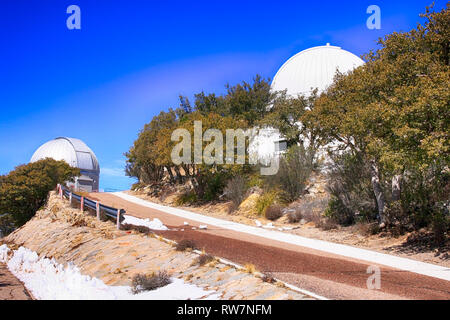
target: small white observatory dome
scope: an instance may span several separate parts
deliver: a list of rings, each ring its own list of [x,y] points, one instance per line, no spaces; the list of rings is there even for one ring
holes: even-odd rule
[[[74,189],[88,192],[97,191],[99,190],[99,183],[100,167],[96,156],[92,150],[81,140],[73,138],[59,137],[44,144],[36,150],[31,159],[30,162],[35,162],[47,158],[51,158],[57,160],[63,160],[73,167],[80,168],[81,176],[76,179],[75,185],[71,185]]]

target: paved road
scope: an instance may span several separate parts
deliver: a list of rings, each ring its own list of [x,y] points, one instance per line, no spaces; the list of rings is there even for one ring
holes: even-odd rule
[[[22,283],[13,275],[11,273],[8,269],[5,264],[0,264],[0,300],[32,300],[32,298]]]
[[[243,265],[249,263],[254,264],[259,271],[272,273],[277,278],[330,299],[450,299],[450,281],[443,280],[379,265],[381,272],[381,290],[367,290],[367,269],[371,263],[328,253],[304,247],[289,244],[245,233],[217,227],[209,226],[207,230],[192,230],[193,225],[198,227],[201,223],[175,216],[166,212],[143,206],[128,201],[111,194],[101,193],[91,195],[103,203],[110,206],[124,208],[128,214],[141,218],[159,218],[171,231],[161,231],[155,232],[165,237],[177,241],[184,239],[190,239],[195,241],[198,247],[213,255],[224,258]],[[184,227],[184,222],[189,222],[190,228]]]

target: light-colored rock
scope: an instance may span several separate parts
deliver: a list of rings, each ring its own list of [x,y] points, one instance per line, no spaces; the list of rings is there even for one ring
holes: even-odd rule
[[[258,200],[261,196],[259,194],[255,193],[253,193],[243,201],[239,207],[239,211],[244,214],[250,215],[254,215],[257,213],[256,210],[256,205]]]

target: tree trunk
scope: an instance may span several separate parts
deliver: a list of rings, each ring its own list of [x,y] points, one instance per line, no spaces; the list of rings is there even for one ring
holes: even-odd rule
[[[401,191],[402,175],[395,175],[392,179],[392,201],[400,201]]]
[[[380,224],[384,224],[385,222],[384,209],[385,211],[385,200],[379,177],[379,170],[375,160],[372,160],[370,164],[371,178],[372,185],[375,196],[377,201],[378,211],[378,220]]]

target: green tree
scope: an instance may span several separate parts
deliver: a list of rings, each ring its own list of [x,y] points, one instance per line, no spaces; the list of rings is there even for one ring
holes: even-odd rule
[[[222,95],[216,95],[215,93],[207,94],[203,92],[194,95],[195,99],[194,106],[191,106],[188,98],[180,96],[180,105],[185,114],[195,111],[199,112],[204,115],[212,113],[224,116],[230,116],[236,119],[245,121],[248,126],[252,126],[265,117],[268,111],[268,106],[271,105],[276,96],[270,89],[270,80],[262,78],[260,75],[256,75],[251,83],[244,81],[233,86],[226,84],[226,94]]]
[[[163,149],[168,149],[167,138],[170,142],[170,135],[168,136],[161,133],[174,128],[178,122],[177,112],[170,108],[168,112],[162,112],[153,118],[151,122],[145,125],[134,144],[125,155],[127,157],[126,174],[132,177],[137,177],[141,183],[150,183],[155,181],[159,181],[163,177],[165,170],[168,171],[169,162],[167,155],[171,153]]]
[[[300,123],[300,119],[304,116],[307,111],[311,109],[317,97],[317,91],[314,91],[309,97],[299,96],[295,98],[287,97],[285,92],[280,92],[276,93],[276,97],[263,118],[257,123],[261,126],[268,126],[278,129],[280,132],[286,139],[288,147],[303,144],[305,138],[309,140],[309,145],[313,150],[316,144],[317,133],[314,127],[309,127],[304,123]]]
[[[174,143],[171,139],[172,132],[176,129],[181,128],[187,129],[193,138],[193,121],[202,121],[203,127],[203,133],[208,129],[218,129],[225,135],[227,129],[247,128],[263,118],[267,112],[267,107],[275,95],[270,92],[270,82],[256,75],[252,83],[243,82],[234,86],[226,85],[227,93],[222,95],[200,93],[195,95],[195,101],[193,107],[187,97],[180,96],[180,107],[175,110],[171,109],[166,112],[162,112],[153,118],[150,123],[146,124],[130,149],[125,155],[127,159],[126,172],[128,176],[137,177],[141,183],[147,184],[161,181],[167,174],[172,182],[181,181],[187,178],[203,181],[198,174],[208,172],[220,169],[216,165],[206,170],[197,165],[187,164],[176,166],[172,163],[171,153]]]
[[[319,130],[323,144],[334,141],[341,142],[341,149],[349,149],[360,154],[361,159],[370,165],[371,178],[380,222],[385,222],[385,213],[389,200],[396,202],[402,199],[401,187],[406,173],[449,167],[449,146],[450,92],[448,84],[450,79],[449,54],[449,23],[450,19],[448,3],[447,8],[439,12],[433,12],[428,8],[423,16],[426,20],[424,24],[406,33],[392,33],[379,41],[380,49],[365,56],[366,64],[347,75],[338,74],[332,86],[318,98],[313,108],[303,116],[302,121]],[[390,180],[391,190],[386,189],[382,180]]]
[[[17,228],[26,223],[46,202],[50,191],[56,188],[56,184],[63,184],[67,181],[73,181],[74,177],[81,175],[79,169],[73,168],[63,161],[58,161],[51,159],[37,161],[37,162],[19,166],[7,175],[0,178],[0,215],[7,215],[9,221],[12,221]]]

